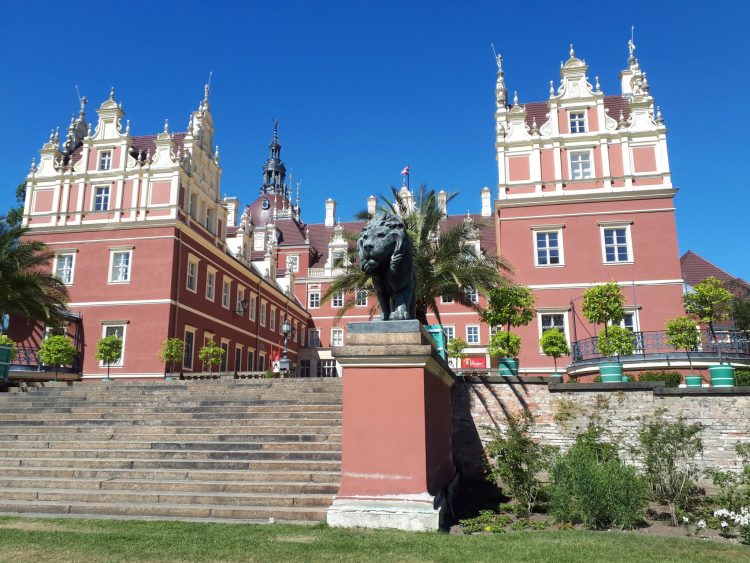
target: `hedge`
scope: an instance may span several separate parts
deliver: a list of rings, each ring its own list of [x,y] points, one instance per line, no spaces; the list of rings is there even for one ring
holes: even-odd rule
[[[666,387],[678,387],[682,381],[682,376],[679,372],[671,371],[647,371],[639,374],[638,381],[642,382],[647,381],[663,381]]]

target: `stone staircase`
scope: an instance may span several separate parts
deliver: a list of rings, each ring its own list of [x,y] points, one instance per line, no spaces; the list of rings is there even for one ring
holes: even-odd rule
[[[340,378],[275,380],[106,383],[51,384],[22,393],[0,393],[0,513],[253,522],[264,521],[310,522],[323,520],[340,481],[342,388]]]

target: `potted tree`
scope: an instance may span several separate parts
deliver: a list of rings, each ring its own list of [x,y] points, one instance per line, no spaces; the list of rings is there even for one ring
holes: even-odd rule
[[[113,381],[110,377],[110,368],[112,364],[118,362],[122,356],[122,349],[123,339],[116,335],[111,335],[102,338],[98,341],[95,354],[96,358],[107,366],[107,377],[102,380],[104,381]]]
[[[690,352],[697,349],[700,342],[700,333],[694,321],[687,317],[677,317],[666,321],[666,343],[676,349],[682,349],[686,352],[690,368],[690,375],[684,377],[685,383],[687,387],[701,387],[703,382],[702,375],[696,375],[693,370]]]
[[[481,317],[484,322],[494,327],[506,327],[505,331],[496,333],[491,340],[489,350],[490,355],[499,355],[499,371],[501,375],[518,375],[518,356],[520,349],[520,338],[510,332],[511,327],[518,327],[528,324],[534,316],[534,297],[529,287],[517,285],[504,285],[489,291],[487,310],[481,311]],[[500,341],[503,337],[506,341],[504,344]]]
[[[75,355],[75,349],[68,338],[61,335],[47,337],[42,343],[38,353],[40,361],[44,364],[55,367],[55,380],[57,380],[58,370],[59,367],[71,364]]]
[[[557,328],[554,327],[544,332],[540,340],[540,345],[543,353],[547,356],[553,358],[554,366],[554,375],[557,375],[557,359],[563,356],[570,355],[570,349],[565,334]]]
[[[456,368],[459,369],[462,367],[461,363],[462,359],[466,356],[465,350],[468,345],[464,339],[460,338],[452,338],[449,342],[446,348],[446,353],[448,358],[454,358],[458,360]]]
[[[715,330],[715,323],[728,319],[732,298],[732,294],[724,288],[723,283],[718,279],[712,276],[703,280],[694,286],[693,291],[686,293],[683,297],[686,312],[694,316],[700,321],[707,324],[709,334],[714,343],[714,347],[718,354],[719,366],[709,366],[712,386],[734,386],[734,368],[730,365],[723,363],[722,353]]]
[[[209,365],[209,377],[213,376],[212,368],[221,364],[224,354],[224,350],[213,341],[208,341],[199,351],[199,358],[204,366]]]
[[[591,324],[604,324],[603,349],[599,346],[603,337],[599,335],[597,346],[598,352],[607,358],[614,354],[604,352],[614,350],[613,343],[609,338],[609,333],[614,327],[608,325],[620,322],[624,316],[624,297],[616,281],[612,281],[607,283],[594,286],[586,290],[583,295],[583,314]],[[599,367],[600,375],[603,382],[622,382],[623,370],[618,356],[617,361],[601,363]],[[622,343],[618,336],[615,342]],[[630,352],[632,353],[632,335]]]
[[[633,353],[634,349],[633,337],[632,332],[618,325],[609,326],[607,331],[597,339],[597,350],[602,356],[609,357],[616,357],[617,361],[612,364],[618,366],[620,370],[614,369],[608,373],[602,370],[604,363],[600,367],[600,374],[602,382],[630,382],[630,377],[622,373],[622,365],[619,361],[620,355],[629,355]]]
[[[491,356],[499,358],[500,362],[499,367],[500,374],[504,376],[512,376],[518,374],[518,363],[517,358],[520,352],[521,344],[521,340],[519,336],[513,333],[506,331],[498,331],[490,340],[488,351]]]
[[[169,375],[164,377],[168,381],[172,381],[174,378],[174,372],[175,362],[183,360],[184,348],[184,342],[178,338],[167,338],[162,343],[159,354],[159,357],[162,362],[170,362],[170,368]]]

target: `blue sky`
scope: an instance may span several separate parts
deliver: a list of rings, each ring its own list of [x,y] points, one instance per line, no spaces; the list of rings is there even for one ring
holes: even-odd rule
[[[364,207],[367,195],[386,193],[390,184],[400,184],[399,172],[407,162],[412,168],[411,183],[461,193],[449,209],[452,214],[480,210],[479,189],[497,184],[493,126],[495,67],[490,42],[504,55],[507,88],[518,91],[521,102],[546,100],[549,80],[559,78],[559,61],[566,59],[570,41],[609,95],[619,93],[618,71],[625,67],[631,23],[636,26],[636,52],[667,125],[673,181],[680,189],[676,202],[680,252],[692,249],[737,276],[750,280],[747,244],[748,188],[746,169],[750,152],[743,138],[750,117],[748,65],[750,10],[746,2],[577,2],[572,12],[561,2],[272,2],[37,2],[2,0],[0,7],[0,46],[5,56],[0,92],[2,119],[0,183],[8,201],[53,126],[65,130],[71,113],[77,110],[76,83],[90,101],[90,117],[114,84],[135,135],[157,133],[167,117],[173,128],[183,130],[201,98],[209,71],[213,71],[212,104],[223,171],[222,191],[248,202],[257,196],[274,116],[279,119],[283,159],[302,184],[303,219],[322,222],[324,198],[332,197],[338,201],[337,215],[344,221]]]

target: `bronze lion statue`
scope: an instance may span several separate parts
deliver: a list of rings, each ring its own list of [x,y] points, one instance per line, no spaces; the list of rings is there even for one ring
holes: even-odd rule
[[[362,230],[357,241],[358,253],[362,271],[372,278],[375,291],[382,312],[381,320],[404,320],[416,318],[416,270],[414,265],[411,240],[407,233],[402,221],[397,215],[390,213],[378,213]]]

